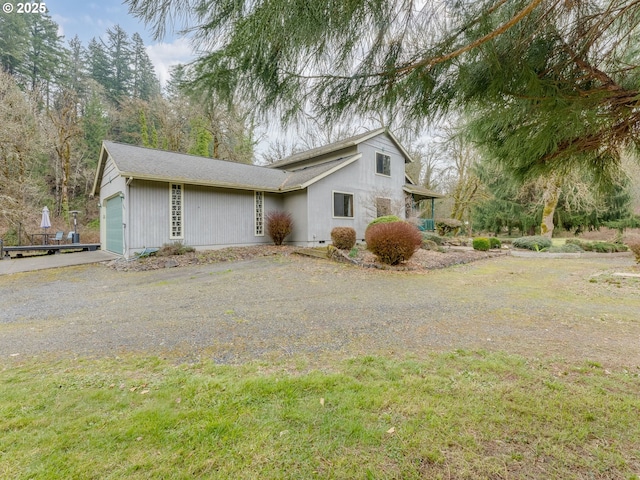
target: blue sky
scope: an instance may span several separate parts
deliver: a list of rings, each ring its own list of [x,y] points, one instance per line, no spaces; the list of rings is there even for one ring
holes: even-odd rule
[[[81,0],[45,0],[49,15],[58,24],[60,29],[59,34],[64,35],[65,44],[77,34],[85,46],[94,37],[103,37],[108,28],[119,25],[131,36],[135,33],[139,33],[145,42],[149,56],[162,83],[166,83],[170,66],[179,63],[187,63],[192,57],[191,49],[188,39],[184,38],[168,29],[165,38],[159,41],[153,39],[149,28],[128,13],[128,7],[120,0],[85,1]]]

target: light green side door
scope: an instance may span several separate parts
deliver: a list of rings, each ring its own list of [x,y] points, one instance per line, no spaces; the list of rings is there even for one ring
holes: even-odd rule
[[[123,254],[123,219],[122,198],[117,196],[106,201],[106,249],[114,253],[121,255]]]

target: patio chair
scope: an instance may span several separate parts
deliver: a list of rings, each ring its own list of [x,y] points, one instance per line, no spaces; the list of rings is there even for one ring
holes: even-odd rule
[[[67,239],[67,243],[73,243],[73,238],[74,232],[72,231],[70,231],[67,236],[66,241]]]
[[[55,235],[52,240],[58,244],[59,245],[63,239],[64,233],[63,231],[57,231]]]

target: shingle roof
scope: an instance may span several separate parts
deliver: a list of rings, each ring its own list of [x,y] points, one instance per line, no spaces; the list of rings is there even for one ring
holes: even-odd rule
[[[360,158],[360,155],[340,159],[291,172],[284,170],[227,161],[130,145],[104,140],[99,169],[94,186],[94,195],[98,190],[105,159],[105,151],[114,161],[121,176],[141,179],[222,187],[240,189],[279,192],[302,189],[314,182]]]
[[[402,189],[406,192],[419,197],[430,198],[441,198],[445,195],[439,194],[421,186],[410,184],[405,184]]]
[[[295,154],[285,158],[270,165],[269,168],[282,168],[306,160],[339,151],[346,148],[355,146],[369,139],[381,134],[386,133],[406,157],[407,161],[411,161],[410,156],[394,136],[384,128],[382,128],[354,136],[326,145]]]
[[[286,172],[257,166],[184,154],[129,145],[108,141],[104,141],[103,145],[116,164],[118,169],[123,176],[129,176],[146,179],[221,186],[252,189],[259,188],[277,191],[287,176]]]

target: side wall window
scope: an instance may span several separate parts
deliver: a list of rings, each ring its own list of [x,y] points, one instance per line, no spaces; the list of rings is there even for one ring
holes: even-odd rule
[[[183,226],[183,184],[170,184],[170,239],[184,239]]]
[[[353,194],[341,192],[333,192],[333,217],[344,217],[351,218],[354,216],[353,203]]]
[[[390,176],[391,174],[390,169],[391,161],[390,156],[379,152],[376,152],[376,173],[381,175]]]

